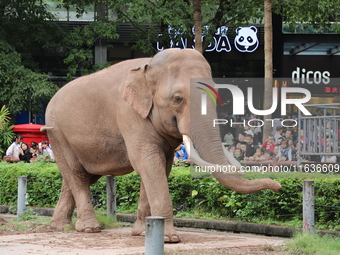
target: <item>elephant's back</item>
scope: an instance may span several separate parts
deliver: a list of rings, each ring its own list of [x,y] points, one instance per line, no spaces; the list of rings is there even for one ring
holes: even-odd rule
[[[141,59],[126,60],[92,74],[80,77],[68,83],[59,90],[50,101],[46,110],[46,126],[57,127],[63,129],[72,129],[80,125],[88,125],[95,126],[99,123],[107,123],[109,118],[113,120],[116,106],[122,100],[122,93],[127,75],[130,70],[146,65],[150,60],[150,58],[139,58]]]
[[[49,103],[48,108],[52,108],[55,110],[67,107],[68,111],[74,108],[86,108],[90,104],[96,102],[97,106],[99,104],[107,103],[108,97],[112,98],[112,101],[116,100],[121,97],[127,75],[131,70],[145,65],[152,59],[148,58],[139,58],[137,59],[127,60],[123,61],[101,70],[95,73],[80,77],[64,85],[54,96]]]
[[[92,92],[96,91],[100,91],[112,88],[118,92],[119,87],[123,87],[126,78],[128,73],[133,69],[146,65],[152,58],[139,58],[135,59],[127,60],[123,61],[101,70],[91,74],[80,77],[70,82],[65,85],[56,93],[55,97],[59,97],[58,100],[60,100],[60,97],[63,97],[70,93],[73,95],[73,93],[80,94],[85,93],[88,91]]]

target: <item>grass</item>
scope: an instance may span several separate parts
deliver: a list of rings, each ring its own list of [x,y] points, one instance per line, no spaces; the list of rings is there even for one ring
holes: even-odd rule
[[[304,234],[300,233],[295,235],[293,239],[289,241],[286,247],[288,252],[291,254],[296,254],[307,255],[311,254],[322,255],[339,255],[340,247],[340,238],[332,236],[326,235],[323,236],[318,234]]]
[[[108,216],[103,214],[98,213],[97,215],[96,213],[97,220],[98,220],[100,225],[103,229],[107,229],[123,227],[124,224],[120,222],[116,222],[118,221],[112,216]]]
[[[0,226],[0,231],[26,231],[29,229],[35,228],[39,229],[49,225],[52,217],[39,217],[31,208],[27,208],[26,214],[19,218],[13,218],[8,221],[9,225]],[[109,229],[122,227],[125,225],[119,222],[112,216],[107,216],[102,213],[96,213],[96,217],[102,229]],[[64,228],[63,231],[70,231],[75,230],[75,224],[78,217],[73,217],[71,225]]]

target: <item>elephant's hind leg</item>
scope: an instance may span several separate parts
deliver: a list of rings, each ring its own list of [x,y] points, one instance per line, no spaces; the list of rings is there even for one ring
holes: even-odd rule
[[[72,217],[74,210],[75,206],[75,202],[72,194],[71,191],[65,181],[63,179],[62,185],[61,192],[58,203],[54,211],[51,223],[51,227],[58,230],[62,230],[66,227],[72,224]]]
[[[100,176],[93,175],[87,172],[81,164],[68,145],[67,140],[59,136],[59,140],[53,140],[55,155],[59,170],[63,177],[63,186],[61,195],[53,217],[53,224],[55,225],[59,224],[63,225],[70,222],[70,218],[73,212],[74,206],[77,206],[77,215],[78,219],[75,226],[76,230],[80,232],[100,232],[101,228],[95,214],[92,204],[90,190],[90,184],[95,182]]]

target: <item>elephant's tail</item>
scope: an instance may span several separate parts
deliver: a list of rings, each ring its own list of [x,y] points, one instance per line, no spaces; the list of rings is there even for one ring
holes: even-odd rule
[[[50,127],[44,126],[40,128],[40,131],[43,132],[47,132],[49,130],[53,129],[53,127]]]

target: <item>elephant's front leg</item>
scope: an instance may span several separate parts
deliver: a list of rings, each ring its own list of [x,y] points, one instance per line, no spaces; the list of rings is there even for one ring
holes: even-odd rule
[[[149,214],[152,216],[161,216],[165,218],[165,231],[164,242],[178,242],[180,241],[173,224],[173,209],[168,186],[167,177],[169,172],[167,168],[169,162],[166,158],[163,151],[163,153],[154,153],[151,158],[150,155],[139,155],[138,159],[143,157],[144,161],[139,160],[134,167],[142,179],[141,198],[143,200],[139,206],[139,216],[135,224],[138,224],[133,228],[141,230],[143,223],[143,230],[145,227],[145,217]],[[150,207],[150,211],[148,210],[147,200]],[[146,195],[147,201],[144,200]]]
[[[137,236],[142,235],[145,229],[145,217],[147,217],[151,215],[150,207],[149,204],[143,182],[141,182],[140,191],[140,198],[138,207],[137,218],[133,226],[132,230],[132,234],[133,236]]]

